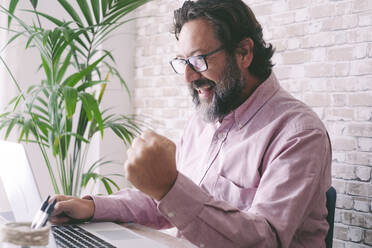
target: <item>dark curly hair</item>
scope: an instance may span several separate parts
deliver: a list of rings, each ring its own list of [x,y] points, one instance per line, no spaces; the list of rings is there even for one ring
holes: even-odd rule
[[[266,44],[263,38],[262,28],[251,9],[241,0],[198,0],[196,1],[185,1],[182,7],[174,11],[174,22],[173,31],[177,40],[183,26],[186,22],[200,18],[203,18],[212,24],[216,38],[221,42],[225,49],[230,55],[234,54],[236,48],[238,48],[240,42],[244,39],[249,37],[254,41],[253,55],[253,59],[249,69],[252,74],[260,79],[266,79],[271,73],[273,65],[271,61],[274,51],[272,44]]]

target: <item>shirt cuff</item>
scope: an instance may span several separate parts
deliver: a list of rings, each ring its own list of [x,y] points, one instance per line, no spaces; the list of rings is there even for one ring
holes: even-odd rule
[[[209,195],[193,182],[181,173],[179,172],[175,183],[171,189],[158,203],[158,208],[161,213],[174,225],[180,229],[184,229],[189,223],[193,221],[196,217],[202,210],[205,202],[208,202],[212,197]]]
[[[82,198],[84,199],[93,200],[94,202],[95,207],[94,214],[91,220],[92,221],[104,221],[111,220],[112,218],[112,212],[111,208],[116,205],[113,199],[108,198],[110,197],[104,196],[97,196],[87,195]]]

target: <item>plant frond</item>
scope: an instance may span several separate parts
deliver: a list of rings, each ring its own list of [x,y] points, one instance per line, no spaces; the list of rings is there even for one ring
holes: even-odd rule
[[[17,0],[10,0],[9,7],[8,9],[9,13],[13,14],[19,1]],[[12,21],[12,17],[10,14],[8,17],[8,28],[10,28],[11,22]]]

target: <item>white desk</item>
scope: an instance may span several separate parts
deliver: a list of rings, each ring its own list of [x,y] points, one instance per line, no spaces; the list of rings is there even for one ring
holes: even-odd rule
[[[127,228],[139,234],[151,239],[168,246],[168,247],[173,248],[196,248],[196,246],[195,246],[186,240],[180,239],[177,238],[159,231],[154,229],[149,228],[138,224],[120,224]],[[3,219],[0,215],[0,225],[2,225],[7,222],[5,221],[7,220]],[[1,243],[0,246],[1,248]]]

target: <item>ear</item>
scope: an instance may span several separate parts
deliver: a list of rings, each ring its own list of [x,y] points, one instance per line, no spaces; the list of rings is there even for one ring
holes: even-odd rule
[[[237,62],[237,63],[241,70],[249,68],[253,59],[253,53],[254,43],[252,39],[250,38],[244,38],[239,44],[236,50],[235,55]]]

